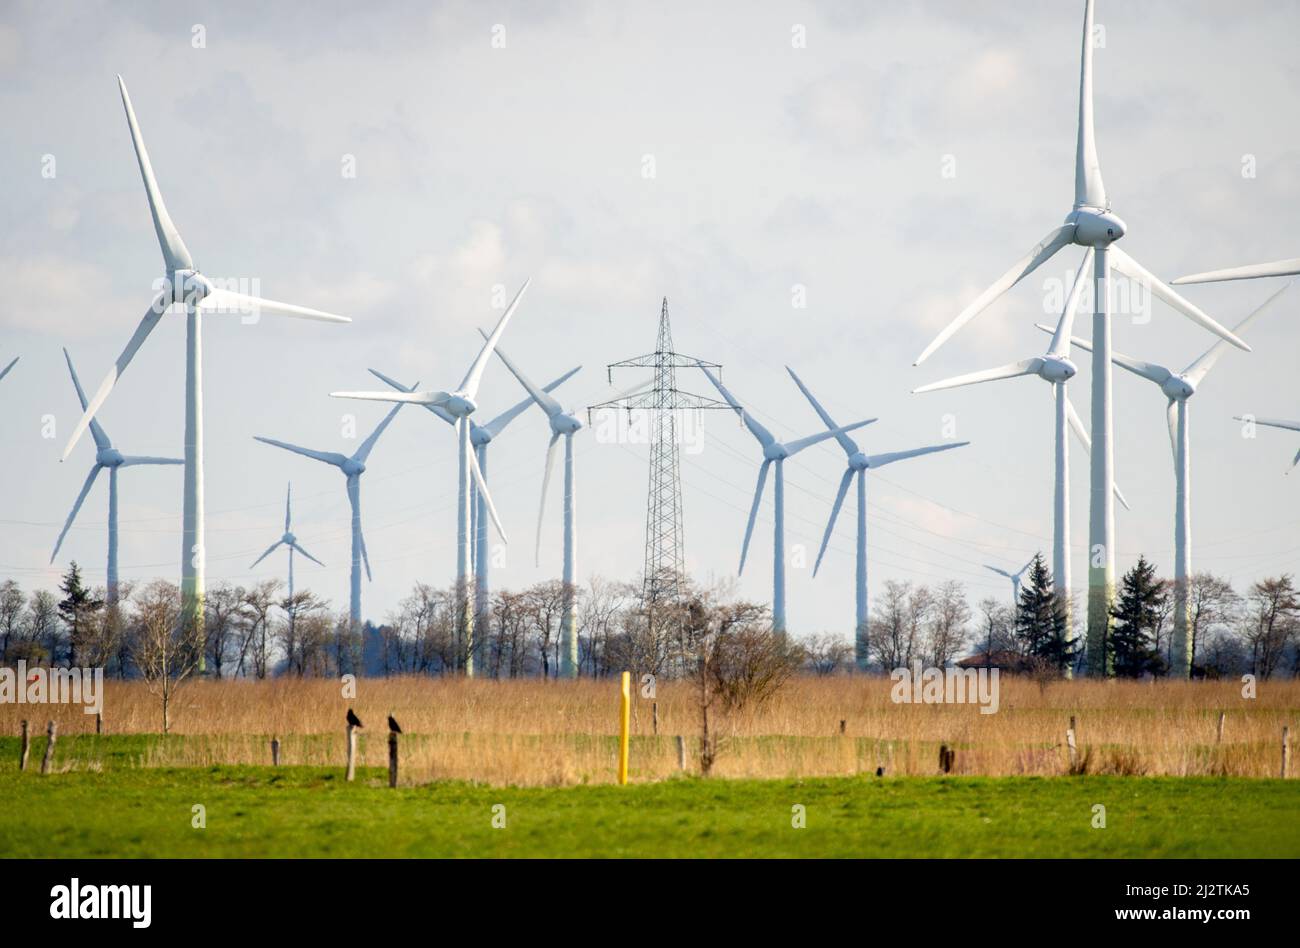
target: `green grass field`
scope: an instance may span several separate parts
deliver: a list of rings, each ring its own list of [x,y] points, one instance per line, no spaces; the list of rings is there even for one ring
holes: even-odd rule
[[[964,857],[1300,857],[1300,781],[1217,778],[842,778],[803,780],[731,781],[684,778],[625,787],[495,788],[458,782],[389,790],[382,771],[367,768],[349,785],[338,769],[295,767],[119,768],[68,771],[43,777],[6,761],[0,772],[0,857],[333,857],[612,857]],[[1106,829],[1092,828],[1095,804],[1106,806]],[[806,808],[806,828],[792,827],[794,805]],[[206,810],[206,828],[192,827],[196,803]],[[496,805],[505,806],[505,828],[491,826]]]

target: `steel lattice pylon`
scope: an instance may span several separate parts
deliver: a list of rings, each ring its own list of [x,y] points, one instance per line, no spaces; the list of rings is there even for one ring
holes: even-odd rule
[[[727,403],[679,390],[676,383],[676,368],[708,368],[721,373],[721,365],[676,353],[673,349],[667,297],[662,302],[656,348],[653,353],[611,364],[607,369],[609,381],[613,382],[613,370],[623,368],[652,368],[654,373],[653,386],[642,392],[589,407],[588,411],[613,408],[650,412],[650,449],[643,588],[643,605],[651,615],[659,605],[676,603],[680,599],[682,579],[685,575],[683,511],[680,473],[679,424],[681,412],[688,410],[720,409],[733,410]]]

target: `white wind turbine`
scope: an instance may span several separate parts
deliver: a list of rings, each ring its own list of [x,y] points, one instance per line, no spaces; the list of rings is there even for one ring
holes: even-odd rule
[[[294,594],[294,582],[293,559],[295,551],[320,566],[325,565],[305,550],[299,543],[291,528],[291,483],[286,492],[286,504],[283,535],[252,563],[249,568],[253,569],[268,556],[282,545],[288,549],[288,599],[292,602]]]
[[[50,562],[54,562],[63,541],[101,470],[109,470],[108,550],[106,588],[106,599],[109,604],[117,603],[119,597],[118,556],[118,471],[125,467],[149,465],[183,465],[182,459],[139,456],[126,456],[116,449],[100,423],[92,417],[89,425],[97,451],[95,461],[56,541]],[[71,378],[83,411],[88,403],[69,354],[65,348],[64,353]]]
[[[1032,565],[1035,559],[1031,558],[1025,565],[1013,573],[998,567],[986,564],[985,568],[1010,580],[1012,585],[1013,601],[1013,607],[1018,608],[1020,591],[1024,574]]]
[[[0,379],[3,379],[10,371],[19,360],[20,357],[16,357],[8,363],[0,372]]]
[[[857,517],[855,551],[855,663],[859,669],[866,669],[869,659],[868,629],[869,617],[867,567],[866,472],[898,461],[966,446],[968,442],[929,446],[905,451],[867,455],[843,430],[839,430],[831,417],[794,371],[787,365],[788,372],[829,430],[836,431],[835,438],[847,456],[847,467],[842,477],[814,567],[812,576],[816,577],[830,540],[838,514],[851,484],[856,479]]]
[[[1171,673],[1179,677],[1190,678],[1192,668],[1192,633],[1188,584],[1190,576],[1191,523],[1189,406],[1188,401],[1226,350],[1227,341],[1219,341],[1181,372],[1176,373],[1162,365],[1136,360],[1116,352],[1111,353],[1112,361],[1124,369],[1157,385],[1168,400],[1166,414],[1174,462],[1176,491],[1175,516],[1174,630],[1170,646]],[[1289,283],[1266,300],[1234,327],[1234,332],[1241,333],[1290,287]],[[1088,351],[1093,349],[1088,342],[1076,337],[1071,340],[1075,346]],[[1047,332],[1048,327],[1038,326]]]
[[[487,511],[504,542],[506,537],[471,445],[470,432],[470,417],[477,408],[476,398],[483,372],[499,339],[529,286],[530,280],[526,280],[498,322],[455,391],[383,392],[333,392],[334,397],[440,406],[455,418],[458,441],[458,502],[457,571],[458,605],[457,633],[464,656],[464,668],[467,676],[473,677],[475,652],[473,605],[468,594],[471,578],[470,531],[472,496],[469,486],[472,477],[486,505]]]
[[[1069,614],[1071,597],[1070,519],[1067,426],[1076,435],[1086,454],[1090,452],[1090,438],[1068,396],[1066,384],[1078,372],[1068,353],[1074,319],[1094,251],[1091,247],[1086,249],[1047,351],[1043,355],[993,369],[963,375],[919,387],[913,393],[931,392],[991,381],[1033,375],[1052,385],[1055,405],[1053,536],[1053,577],[1055,589]],[[1013,575],[994,567],[988,568],[1012,578],[1017,602],[1021,571]],[[1127,510],[1129,506],[1117,485],[1113,485],[1114,495]],[[1073,626],[1067,619],[1067,634],[1073,637]]]
[[[61,459],[66,459],[138,350],[173,303],[183,304],[186,316],[186,365],[182,558],[183,621],[196,629],[202,628],[205,561],[203,483],[201,316],[205,314],[241,314],[246,323],[266,314],[333,322],[350,322],[348,318],[312,309],[264,299],[217,286],[200,273],[164,205],[125,85],[119,74],[119,87],[165,268],[159,291],[114,365],[90,401],[72,433]]]
[[[784,461],[805,449],[833,437],[838,437],[871,423],[876,419],[863,420],[847,426],[829,428],[816,434],[788,442],[780,442],[743,407],[708,368],[701,366],[702,370],[730,406],[740,413],[743,422],[759,443],[763,452],[763,460],[759,470],[756,488],[746,527],[738,574],[742,574],[758,510],[762,499],[769,468],[775,465],[774,488],[774,567],[772,612],[774,632],[783,636],[786,631],[784,514]]]
[[[563,565],[562,572],[563,587],[561,621],[560,677],[574,678],[578,676],[579,654],[574,599],[576,563],[575,510],[576,503],[573,437],[585,425],[574,413],[565,411],[558,401],[534,384],[506,355],[498,345],[496,355],[547,416],[551,431],[544,467],[535,546],[535,564],[540,565],[540,551],[542,528],[549,483],[554,464],[555,452],[559,439],[564,437]]]
[[[490,563],[487,503],[483,492],[476,490],[471,519],[471,533],[474,538],[472,559],[475,584],[475,623],[486,624],[490,591]],[[534,398],[530,395],[482,426],[470,420],[470,438],[480,473],[486,483],[488,476],[488,447],[518,415],[534,404]],[[394,389],[404,392],[414,392],[414,386],[406,386],[372,368],[371,373]],[[439,405],[424,404],[428,411],[454,427],[457,419]],[[574,368],[545,386],[542,391],[550,393],[580,369]]]
[[[1300,421],[1295,421],[1273,418],[1249,418],[1245,416],[1234,416],[1235,420],[1286,430],[1300,432]],[[1300,461],[1300,451],[1297,451],[1291,465],[1292,470]]]
[[[344,473],[351,514],[350,626],[354,633],[361,628],[361,568],[363,561],[368,579],[373,579],[362,530],[360,504],[360,477],[366,470],[366,461],[379,437],[388,426],[403,405],[393,407],[351,457],[335,452],[323,452],[260,436],[254,436],[255,440],[332,465]]]
[[[1091,457],[1087,663],[1090,674],[1106,674],[1105,650],[1114,595],[1113,427],[1112,423],[1109,301],[1110,267],[1150,288],[1150,292],[1190,319],[1245,350],[1248,346],[1114,244],[1126,234],[1126,225],[1111,209],[1101,174],[1094,136],[1092,82],[1094,0],[1086,0],[1082,44],[1074,207],[1063,221],[957,316],[920,354],[914,364],[921,364],[948,339],[1012,287],[1070,243],[1094,249],[1094,299],[1093,338],[1097,345],[1092,364],[1091,430],[1096,445]]]

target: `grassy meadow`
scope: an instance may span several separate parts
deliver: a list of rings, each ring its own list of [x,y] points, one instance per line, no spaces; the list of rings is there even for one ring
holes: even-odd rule
[[[709,780],[698,775],[699,707],[688,683],[660,683],[655,700],[633,697],[629,787],[616,787],[618,688],[616,681],[479,681],[414,677],[359,681],[350,700],[333,680],[197,681],[184,686],[173,701],[171,733],[162,735],[160,701],[140,682],[105,682],[102,735],[78,706],[0,706],[0,856],[1145,856],[1300,856],[1300,780],[1280,780],[1281,727],[1300,724],[1300,682],[1261,683],[1257,698],[1243,699],[1238,683],[1039,682],[1005,677],[996,714],[980,714],[977,705],[894,704],[888,679],[865,677],[798,678],[757,709],[712,716],[720,751]],[[357,780],[344,782],[344,714],[351,705],[362,719]],[[387,788],[387,716],[402,723],[400,786]],[[50,775],[39,775],[47,719],[60,725]],[[18,772],[19,726],[29,719],[33,734],[28,772]],[[1071,774],[1065,733],[1072,715],[1076,720],[1080,763]],[[957,748],[952,775],[939,774],[939,745]],[[281,742],[281,767],[269,766],[272,735]],[[686,769],[679,770],[676,735],[686,737]],[[205,807],[206,828],[191,827],[194,805]],[[1106,807],[1107,828],[1092,827],[1096,804]],[[806,827],[792,827],[793,806],[806,807]],[[506,828],[491,826],[496,805],[505,806]]]

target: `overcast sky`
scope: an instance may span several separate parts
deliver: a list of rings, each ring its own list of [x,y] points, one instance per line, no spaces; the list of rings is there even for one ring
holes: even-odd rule
[[[781,438],[812,434],[821,424],[783,369],[792,365],[841,423],[879,416],[858,438],[869,453],[943,442],[945,415],[970,447],[890,467],[869,479],[870,582],[963,580],[974,598],[1010,592],[983,564],[1014,568],[1051,543],[1052,404],[1048,385],[1032,377],[940,394],[910,395],[922,383],[1042,353],[1046,340],[1033,326],[1080,255],[1068,250],[987,311],[919,369],[910,364],[936,331],[1071,209],[1082,0],[909,3],[240,3],[28,3],[0,2],[0,284],[0,364],[22,359],[0,386],[0,575],[51,586],[70,557],[104,581],[108,484],[101,478],[52,568],[49,552],[94,456],[88,437],[65,464],[57,460],[79,410],[60,349],[67,345],[88,388],[96,386],[145,311],[162,266],[114,77],[124,75],[170,212],[202,271],[258,281],[262,295],[351,315],[351,326],[210,317],[204,328],[208,583],[281,576],[283,556],[247,567],[280,534],[286,481],[295,484],[295,532],[326,568],[301,563],[297,581],[346,609],[349,544],[344,480],[334,468],[254,442],[255,434],[351,454],[346,415],[364,438],[385,408],[330,399],[330,390],[378,388],[366,368],[451,389],[480,347],[475,328],[495,321],[494,288],[535,280],[502,345],[539,383],[581,363],[559,400],[577,408],[612,397],[604,365],[653,350],[661,296],[668,296],[678,350],[723,364],[728,387]],[[1300,3],[1099,2],[1096,75],[1097,140],[1110,200],[1129,225],[1123,248],[1161,276],[1298,255]],[[1229,352],[1192,400],[1193,565],[1246,583],[1300,566],[1300,474],[1284,476],[1300,436],[1267,429],[1246,440],[1233,414],[1300,416],[1296,375],[1300,287],[1248,331],[1254,353]],[[372,454],[362,485],[365,532],[375,577],[364,589],[364,615],[380,621],[416,581],[449,584],[456,566],[453,431],[420,408],[404,408]],[[852,630],[853,509],[846,505],[821,574],[810,573],[844,459],[832,441],[786,464],[790,628],[797,633]],[[1141,553],[1172,570],[1174,485],[1162,396],[1148,381],[1115,372],[1116,477],[1134,507],[1116,515],[1121,570]],[[732,415],[708,416],[699,450],[682,456],[688,567],[702,579],[734,576],[760,449]],[[647,447],[599,442],[590,430],[577,437],[579,574],[631,579],[642,566]],[[534,408],[491,447],[493,493],[512,541],[493,583],[515,587],[560,574],[559,478],[544,526],[541,568],[531,557],[547,429]],[[148,340],[99,416],[118,448],[135,455],[181,453],[185,322],[171,315]],[[179,577],[180,468],[135,468],[121,474],[122,577]],[[1157,302],[1149,320],[1116,317],[1115,348],[1180,370],[1214,341],[1210,335]],[[1283,284],[1275,280],[1189,288],[1186,295],[1230,326]],[[770,598],[772,537],[769,493],[739,591]],[[1076,588],[1084,584],[1088,466],[1076,448],[1071,466]],[[480,390],[480,422],[523,397],[514,379],[494,361]],[[1090,379],[1085,356],[1070,392],[1086,419]],[[715,394],[697,372],[679,379],[682,389]]]

